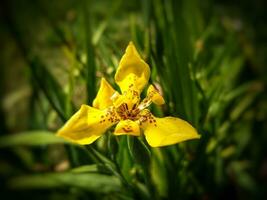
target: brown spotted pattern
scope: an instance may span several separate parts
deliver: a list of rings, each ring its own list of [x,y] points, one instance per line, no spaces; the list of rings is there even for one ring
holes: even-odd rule
[[[149,110],[145,109],[146,108],[152,103],[152,98],[154,94],[155,93],[151,92],[140,102],[140,96],[138,91],[133,88],[135,88],[133,84],[128,85],[128,90],[123,92],[122,96],[124,100],[120,105],[111,107],[108,108],[106,115],[102,115],[100,123],[103,123],[107,121],[112,123],[116,123],[122,120],[129,120],[137,122],[140,126],[145,123],[149,123],[155,125],[153,126],[157,127],[156,120],[150,112]],[[132,127],[130,125],[127,125],[122,129],[127,133],[132,131]],[[114,102],[118,99],[120,95],[117,93],[112,97],[113,102]]]
[[[120,117],[117,114],[114,107],[109,107],[107,110],[106,114],[105,115],[101,115],[101,118],[100,123],[110,122],[111,123],[116,123],[120,121]]]

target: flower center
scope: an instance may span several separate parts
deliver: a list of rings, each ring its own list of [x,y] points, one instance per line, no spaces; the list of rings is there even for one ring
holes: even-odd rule
[[[137,104],[134,104],[130,110],[127,103],[123,103],[117,108],[116,109],[117,114],[121,117],[120,118],[124,120],[129,119],[134,121],[138,119],[139,118],[139,114],[141,110],[137,107]]]
[[[120,106],[116,108],[116,112],[120,117],[120,118],[124,120],[129,119],[135,121],[135,120],[139,120],[142,115],[140,115],[140,112],[149,106],[152,102],[151,98],[148,96],[140,103],[135,103],[130,109],[128,104],[124,102]]]
[[[140,118],[144,115],[139,113],[149,106],[152,102],[153,98],[157,92],[156,90],[150,90],[145,98],[140,102],[140,97],[139,92],[133,89],[129,89],[129,90],[123,92],[122,96],[117,92],[113,94],[111,98],[117,115],[123,120],[127,120],[128,119],[133,121],[140,120]]]

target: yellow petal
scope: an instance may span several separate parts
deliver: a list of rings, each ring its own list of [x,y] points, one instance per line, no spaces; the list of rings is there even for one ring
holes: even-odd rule
[[[138,106],[139,111],[140,110],[143,110],[149,106],[150,106],[152,102],[158,105],[161,105],[165,103],[165,100],[164,99],[156,88],[152,85],[150,85],[147,91],[147,95]]]
[[[151,98],[152,102],[158,105],[161,105],[165,103],[164,99],[157,89],[152,85],[150,85],[147,91],[147,97],[150,98]]]
[[[108,108],[106,107],[112,106],[112,102],[111,98],[114,93],[116,92],[113,88],[105,79],[106,78],[102,78],[101,81],[100,88],[98,92],[96,97],[93,102],[93,107],[103,110],[102,109]]]
[[[121,59],[117,70],[115,75],[115,79],[116,83],[120,86],[122,93],[130,88],[137,90],[140,94],[141,92],[148,81],[150,76],[150,70],[148,65],[141,58],[132,42],[130,42],[127,48],[125,53]]]
[[[157,118],[150,114],[145,119],[145,121],[143,118],[142,126],[146,139],[150,146],[154,147],[158,147],[175,144],[181,142],[192,139],[196,139],[200,138],[200,135],[198,135],[197,131],[187,122],[181,119],[173,117]]]
[[[117,125],[114,132],[114,135],[124,135],[128,134],[126,135],[140,136],[140,128],[138,123],[134,121],[130,120],[122,120],[124,121],[120,121]]]
[[[99,110],[92,107],[86,105],[82,105],[80,109],[75,113],[57,133],[57,135],[62,137],[73,142],[80,144],[90,144],[100,137],[107,129],[117,122],[118,122],[118,120],[115,114],[111,109]]]

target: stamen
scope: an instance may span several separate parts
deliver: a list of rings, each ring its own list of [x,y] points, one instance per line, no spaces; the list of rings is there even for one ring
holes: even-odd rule
[[[151,105],[152,101],[153,100],[149,97],[151,96],[148,96],[144,99],[143,100],[139,105],[138,108],[140,110],[142,110],[146,108]]]
[[[114,101],[119,97],[119,93],[117,91],[109,98],[113,101]]]

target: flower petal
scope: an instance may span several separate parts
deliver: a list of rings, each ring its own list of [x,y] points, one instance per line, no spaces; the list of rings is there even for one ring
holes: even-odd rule
[[[157,105],[161,105],[165,103],[165,100],[164,99],[157,89],[152,85],[151,84],[148,88],[147,93],[147,97],[151,99],[153,103],[155,103]]]
[[[114,135],[123,135],[128,134],[126,135],[140,136],[140,128],[138,123],[134,121],[130,120],[122,120],[124,121],[120,121],[117,125],[114,132]]]
[[[82,105],[80,109],[75,113],[57,133],[57,135],[62,137],[73,142],[80,144],[90,144],[100,137],[106,130],[118,121],[117,117],[111,109],[101,110],[96,109],[92,107],[86,105]]]
[[[100,88],[98,92],[96,97],[93,102],[93,107],[94,107],[101,110],[110,107],[108,106],[112,106],[112,102],[111,98],[114,93],[116,92],[113,88],[105,79],[106,78],[102,78],[101,81]]]
[[[156,104],[157,105],[161,105],[165,103],[165,100],[164,99],[156,88],[152,85],[150,85],[147,91],[147,95],[138,106],[139,111],[140,110],[143,110],[149,106],[150,106],[152,102]]]
[[[144,130],[144,132],[146,139],[150,146],[154,147],[158,147],[175,144],[184,141],[192,139],[196,139],[200,138],[200,135],[198,135],[197,131],[187,122],[181,119],[173,117],[158,118],[154,117],[151,113],[143,119],[142,126],[141,126]]]
[[[145,61],[141,59],[141,58],[132,42],[130,42],[126,49],[126,51],[120,61],[119,66],[115,75],[115,79],[116,83],[120,86],[122,93],[130,88],[137,90],[140,94],[141,92],[148,81],[150,76],[150,71],[149,67]]]

